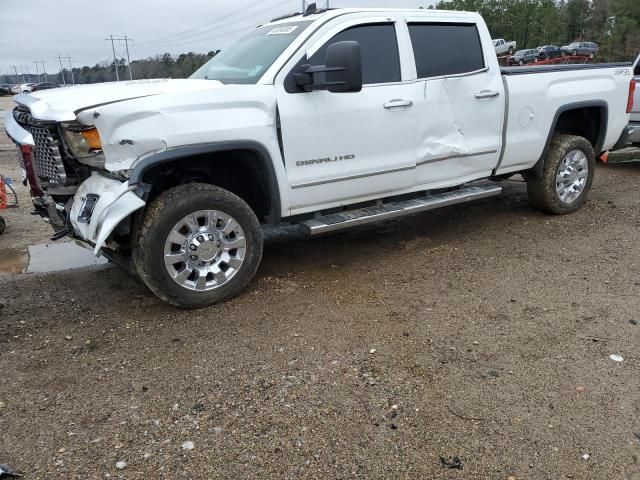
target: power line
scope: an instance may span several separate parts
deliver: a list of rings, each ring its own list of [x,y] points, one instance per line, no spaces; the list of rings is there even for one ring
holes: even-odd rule
[[[72,80],[72,84],[76,85],[75,84],[75,82],[73,70],[71,63],[71,60],[74,58],[68,55],[66,57],[68,61]]]
[[[200,32],[193,36],[211,35],[212,32],[216,34],[212,36],[205,36],[201,38],[193,38],[181,39],[176,42],[169,42],[157,44],[155,46],[164,48],[165,47],[172,47],[186,45],[197,42],[209,41],[228,36],[238,32],[247,31],[248,27],[246,23],[244,25],[229,31],[216,31],[214,30],[206,32]],[[284,1],[270,8],[270,9],[255,13],[252,17],[258,15],[262,14],[288,2],[289,1]],[[230,26],[246,20],[251,17],[247,17],[237,21],[226,24]]]
[[[209,25],[208,30],[184,35],[180,38],[175,38],[171,40],[154,42],[154,46],[158,46],[162,47],[178,45],[185,45],[191,42],[207,40],[207,35],[213,33],[217,33],[217,23]],[[290,3],[290,0],[284,0],[267,7],[269,8],[262,9],[240,19],[225,23],[220,28],[223,30],[231,26],[242,22],[244,25],[242,29],[246,29],[248,24],[251,23],[251,18],[260,17],[264,18],[268,12],[272,12],[269,16],[273,15],[273,10]],[[223,31],[220,36],[226,35]],[[202,38],[198,38],[198,37],[206,36]],[[235,29],[234,32],[239,30]]]
[[[64,68],[62,63],[62,59],[64,59],[68,61],[72,82],[75,86],[75,80],[74,76],[73,69],[71,62],[74,58],[69,55],[64,55],[58,54],[53,58],[58,58],[60,65],[60,74],[62,78],[63,82],[63,85],[66,85],[66,81],[64,75]]]
[[[130,80],[133,80],[131,66],[129,50],[129,43],[134,43],[134,40],[129,38],[125,35],[126,36],[121,36],[110,34],[106,40],[110,40],[112,45],[112,49],[114,57],[114,64],[116,76],[116,81],[119,81],[119,74],[118,72],[119,62],[117,59],[115,51],[115,42],[125,42],[126,51],[127,63]]]
[[[57,57],[59,61],[60,65],[60,74],[62,81],[63,85],[66,85],[66,82],[64,74],[64,69],[62,63],[62,55],[58,54]]]
[[[184,36],[184,35],[188,36],[189,32],[193,32],[202,28],[209,27],[218,23],[221,21],[233,16],[239,13],[242,13],[252,7],[260,4],[264,4],[264,0],[257,0],[245,6],[242,10],[238,10],[231,12],[216,19],[212,21],[182,31],[148,40],[138,43],[141,45],[152,43],[169,39],[173,39]]]
[[[114,65],[116,81],[119,81],[118,66],[118,61],[116,57],[115,51],[114,40],[113,35],[110,35],[110,38],[106,40],[110,40],[112,45],[112,49],[114,58]]]
[[[48,82],[47,72],[46,71],[45,62],[42,60],[38,61],[34,61],[33,63],[35,63],[37,69],[38,64],[41,64],[43,73],[44,74],[45,82]]]

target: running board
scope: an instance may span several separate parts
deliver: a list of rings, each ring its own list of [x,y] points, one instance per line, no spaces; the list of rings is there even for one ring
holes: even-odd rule
[[[408,200],[391,202],[385,204],[331,214],[314,218],[301,223],[310,235],[314,235],[360,225],[391,219],[398,217],[448,206],[499,195],[502,191],[502,187],[491,185],[478,185],[466,187],[451,191]]]

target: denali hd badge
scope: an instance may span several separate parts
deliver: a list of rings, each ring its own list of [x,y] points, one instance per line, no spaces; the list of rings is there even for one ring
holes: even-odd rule
[[[345,155],[341,155],[332,157],[328,157],[315,159],[299,161],[296,162],[296,166],[302,166],[318,164],[328,163],[340,161],[345,160],[350,160],[355,158],[355,154],[349,154]]]

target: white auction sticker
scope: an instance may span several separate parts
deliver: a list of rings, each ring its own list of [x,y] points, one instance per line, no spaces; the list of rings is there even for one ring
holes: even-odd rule
[[[289,34],[296,30],[298,27],[297,25],[293,25],[291,26],[283,26],[275,27],[268,32],[267,35]]]

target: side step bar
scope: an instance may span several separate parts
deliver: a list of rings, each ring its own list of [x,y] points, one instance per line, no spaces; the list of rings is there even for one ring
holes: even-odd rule
[[[309,234],[313,235],[380,221],[466,202],[499,195],[502,191],[502,187],[491,185],[474,185],[443,193],[430,195],[420,198],[387,203],[380,206],[373,206],[317,217],[300,223]]]

